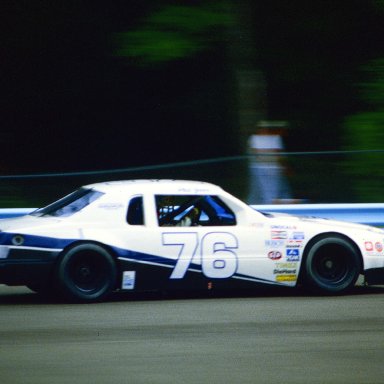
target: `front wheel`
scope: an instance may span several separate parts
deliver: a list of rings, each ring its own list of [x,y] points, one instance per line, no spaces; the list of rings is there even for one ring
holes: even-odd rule
[[[56,274],[59,290],[63,293],[65,297],[71,300],[86,302],[92,302],[99,301],[106,297],[115,287],[116,277],[116,267],[114,259],[108,251],[102,247],[96,244],[81,244],[71,248],[65,252],[58,265]]]
[[[348,240],[338,236],[334,235],[321,238],[314,242],[307,252],[304,265],[304,277],[306,285],[315,290],[321,293],[332,294],[344,293],[355,285],[361,269],[361,261],[358,252],[353,244]]]

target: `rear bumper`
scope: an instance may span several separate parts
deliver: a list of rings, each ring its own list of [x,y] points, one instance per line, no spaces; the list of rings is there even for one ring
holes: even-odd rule
[[[46,250],[41,250],[19,249],[10,249],[8,256],[5,258],[0,259],[0,284],[13,285],[27,285],[44,282],[51,278],[54,271],[54,264],[59,252]]]
[[[53,263],[36,262],[32,262],[28,263],[27,262],[23,263],[0,263],[0,284],[11,285],[30,285],[36,283],[40,283],[48,280],[51,275],[53,271]]]

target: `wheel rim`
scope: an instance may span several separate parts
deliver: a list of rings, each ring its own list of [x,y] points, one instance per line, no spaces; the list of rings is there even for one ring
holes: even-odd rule
[[[313,267],[313,271],[319,280],[328,284],[336,285],[345,281],[346,277],[350,275],[350,272],[353,268],[350,251],[344,247],[334,244],[322,247],[315,256]]]
[[[76,288],[84,292],[90,293],[99,291],[105,288],[108,283],[108,266],[102,257],[98,254],[94,252],[81,252],[69,263],[67,271],[68,277]]]
[[[333,257],[324,257],[316,261],[316,270],[319,277],[324,280],[333,282],[337,282],[341,280],[345,277],[347,271],[347,267],[341,263]]]

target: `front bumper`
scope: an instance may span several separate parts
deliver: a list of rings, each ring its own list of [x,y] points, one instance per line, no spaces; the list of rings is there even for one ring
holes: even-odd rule
[[[377,268],[371,268],[364,271],[365,279],[366,283],[369,285],[383,285],[384,283],[384,267],[379,267]]]

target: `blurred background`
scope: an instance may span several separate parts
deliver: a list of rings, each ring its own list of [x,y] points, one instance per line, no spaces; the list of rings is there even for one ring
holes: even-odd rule
[[[40,207],[82,185],[105,180],[143,178],[178,178],[211,181],[252,204],[291,202],[322,203],[383,202],[384,158],[384,0],[267,0],[216,1],[122,0],[101,1],[1,0],[0,87],[0,207]]]

